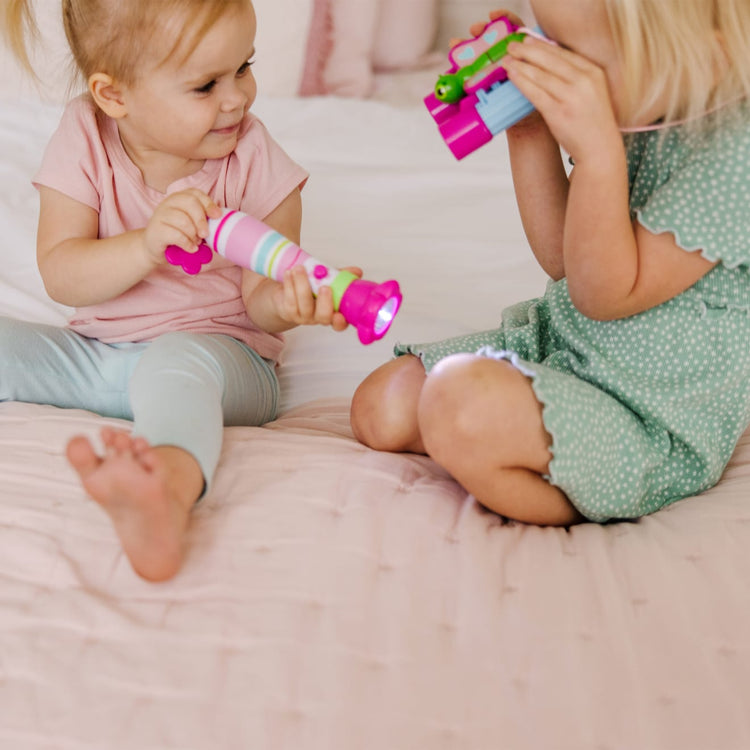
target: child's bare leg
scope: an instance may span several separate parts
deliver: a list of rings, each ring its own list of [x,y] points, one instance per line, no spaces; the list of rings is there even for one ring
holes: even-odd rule
[[[563,492],[542,478],[549,468],[551,439],[542,422],[542,408],[533,391],[530,380],[509,363],[466,354],[458,354],[441,361],[433,368],[422,389],[418,411],[419,426],[424,444],[430,456],[450,472],[479,502],[499,514],[524,522],[545,525],[566,525],[583,520]]]
[[[106,428],[101,431],[106,454],[98,456],[88,439],[80,436],[72,439],[67,446],[67,458],[79,475],[84,487],[94,500],[101,505],[111,518],[124,549],[135,571],[144,578],[154,581],[166,580],[177,574],[184,555],[184,545],[191,509],[203,489],[203,474],[194,456],[175,446],[151,446],[142,438],[134,438],[127,432]]]
[[[351,424],[355,437],[366,445],[378,450],[424,453],[417,417],[417,407],[421,390],[426,378],[424,367],[416,356],[404,355],[388,362],[374,371],[362,382],[353,396],[351,408]]]

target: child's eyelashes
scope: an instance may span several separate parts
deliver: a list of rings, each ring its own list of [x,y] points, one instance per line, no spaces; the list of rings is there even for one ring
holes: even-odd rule
[[[202,86],[195,88],[194,91],[199,94],[207,94],[211,92],[215,86],[217,82],[215,79],[213,79]]]
[[[200,94],[210,94],[217,84],[217,79],[212,79],[201,86],[194,89],[195,93]],[[254,56],[243,63],[237,70],[234,77],[242,77],[246,75],[255,61]]]
[[[252,57],[242,64],[238,69],[236,75],[241,76],[246,74],[254,63],[256,58]]]

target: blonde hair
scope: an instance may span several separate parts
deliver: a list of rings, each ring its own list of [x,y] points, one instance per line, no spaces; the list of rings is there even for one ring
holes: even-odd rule
[[[78,70],[85,79],[97,72],[104,72],[126,85],[133,84],[137,79],[140,64],[147,59],[162,63],[178,52],[187,58],[207,30],[230,8],[240,8],[249,4],[249,0],[110,0],[61,0],[62,19],[68,44]],[[26,68],[32,72],[29,50],[38,35],[32,0],[1,0],[5,6],[4,31],[11,48]],[[190,20],[174,40],[165,39],[164,18],[185,18]]]
[[[702,114],[747,97],[750,90],[750,0],[605,0],[615,44],[622,61],[628,124],[636,123],[657,101],[667,101],[666,121],[687,120],[699,124]]]

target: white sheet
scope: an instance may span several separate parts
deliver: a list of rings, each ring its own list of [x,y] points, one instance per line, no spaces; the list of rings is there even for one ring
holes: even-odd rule
[[[230,748],[525,750],[745,750],[750,744],[747,698],[750,693],[750,446],[747,435],[718,487],[636,523],[580,526],[569,531],[508,524],[472,503],[461,488],[425,457],[371,452],[353,440],[348,424],[348,398],[365,373],[387,358],[394,340],[430,339],[496,324],[503,305],[541,292],[545,280],[526,248],[514,202],[502,139],[461,163],[454,162],[421,107],[395,108],[381,102],[264,100],[256,108],[280,142],[313,173],[305,192],[304,247],[335,264],[360,263],[372,279],[398,278],[406,301],[387,339],[370,347],[360,346],[354,333],[309,329],[292,332],[281,375],[285,403],[282,418],[263,428],[228,428],[214,493],[195,513],[189,558],[176,580],[155,586],[133,575],[105,516],[83,493],[63,457],[64,442],[77,431],[94,435],[106,420],[88,413],[21,404],[0,403],[0,747],[16,750],[144,750]],[[46,300],[33,264],[36,198],[28,180],[60,111],[34,103],[0,103],[0,227],[0,313],[60,323],[64,311]]]

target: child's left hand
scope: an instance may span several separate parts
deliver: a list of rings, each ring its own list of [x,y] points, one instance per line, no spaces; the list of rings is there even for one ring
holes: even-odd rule
[[[508,48],[508,56],[504,64],[511,80],[531,102],[542,115],[554,137],[564,150],[571,155],[577,164],[585,159],[594,161],[603,158],[613,146],[622,147],[622,140],[612,103],[606,73],[602,68],[582,56],[564,48],[528,37],[521,43],[512,43]]]
[[[277,315],[291,326],[302,325],[327,325],[338,331],[343,331],[348,325],[343,315],[334,310],[332,291],[328,286],[321,287],[317,296],[313,295],[306,271],[302,266],[297,266],[286,272],[283,280],[274,291],[273,297]],[[360,278],[363,270],[355,267],[344,268]]]

